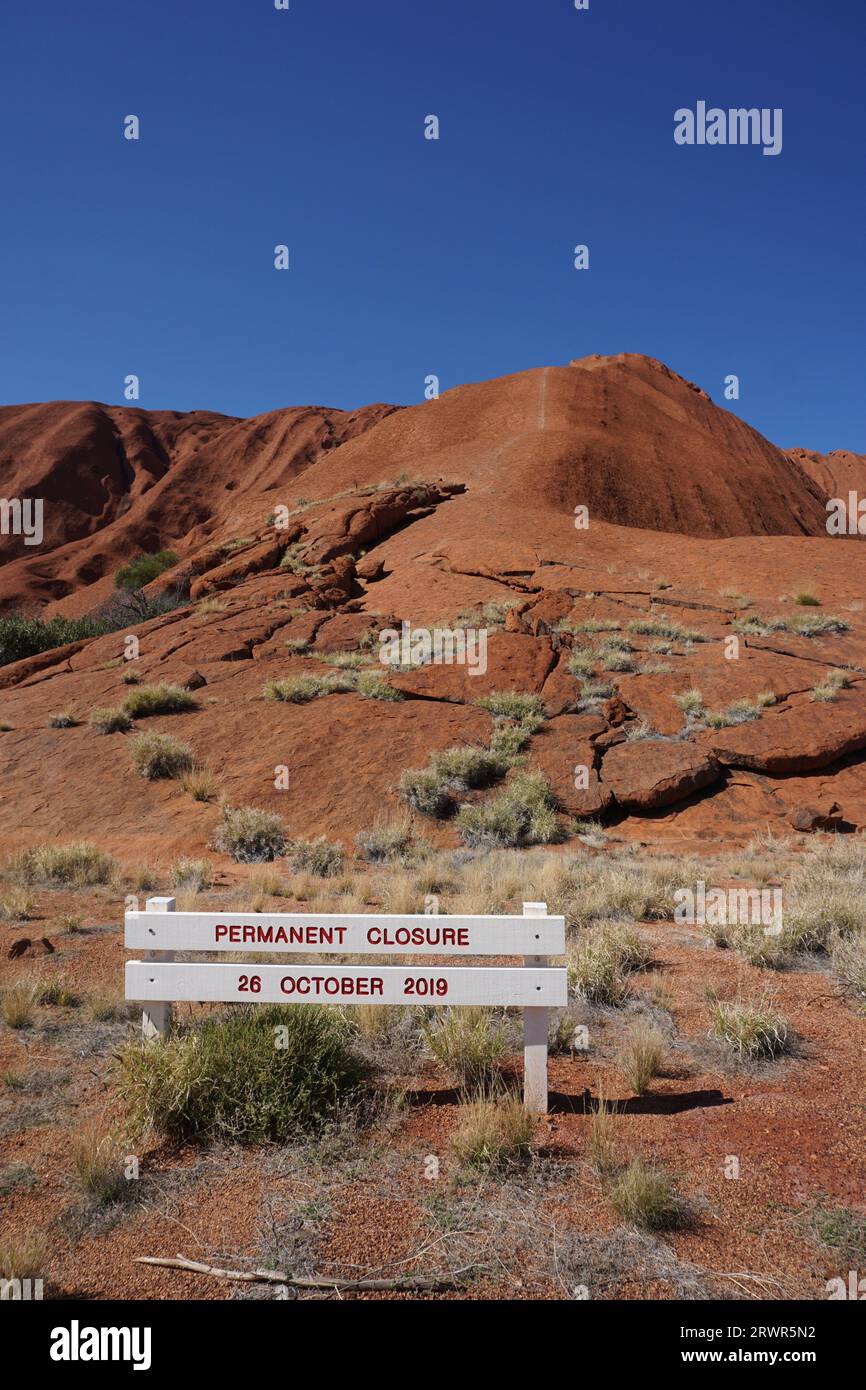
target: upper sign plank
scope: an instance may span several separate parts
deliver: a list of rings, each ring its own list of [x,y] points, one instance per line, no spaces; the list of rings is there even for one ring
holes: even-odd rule
[[[565,949],[564,917],[368,914],[274,914],[154,912],[128,912],[125,919],[125,943],[128,948],[144,950],[316,953],[484,956],[561,955]]]

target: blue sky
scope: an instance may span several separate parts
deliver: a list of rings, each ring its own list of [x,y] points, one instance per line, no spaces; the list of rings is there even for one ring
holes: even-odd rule
[[[736,411],[780,445],[866,450],[864,198],[866,4],[857,0],[592,0],[586,12],[563,0],[296,0],[279,13],[271,0],[90,0],[82,5],[49,1],[5,6],[0,24],[0,158],[2,162],[0,403],[68,397],[122,403],[125,374],[139,374],[142,406],[251,414],[285,405],[418,401],[428,372],[449,386],[598,352],[637,351],[659,357],[722,402],[725,375],[741,377]],[[784,144],[778,158],[751,147],[679,147],[673,140],[675,110],[702,100],[721,107],[782,107]],[[133,112],[142,120],[139,142],[123,139],[122,118]],[[423,139],[424,117],[433,112],[442,122],[439,142]],[[573,270],[572,247],[590,246],[590,271]],[[272,268],[276,243],[290,247],[290,271]]]

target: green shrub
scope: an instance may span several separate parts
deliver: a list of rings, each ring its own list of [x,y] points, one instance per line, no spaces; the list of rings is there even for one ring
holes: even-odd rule
[[[129,591],[141,589],[178,562],[178,555],[169,549],[150,554],[143,554],[116,572],[115,579],[115,587]]]
[[[88,617],[80,618],[53,617],[46,620],[21,614],[0,617],[0,665],[8,664],[42,652],[84,639],[102,635],[106,630],[105,625]]]
[[[236,1006],[222,1016],[212,1016],[157,1045],[127,1042],[118,1058],[118,1088],[135,1130],[142,1132],[151,1129],[174,1138],[219,1139],[245,1143],[286,1142],[318,1128],[345,1102],[358,1093],[362,1076],[361,1065],[348,1049],[348,1027],[337,1012],[314,1005]]]
[[[197,709],[198,705],[193,693],[175,685],[161,683],[154,686],[142,686],[132,691],[124,698],[121,708],[131,718],[138,719],[156,715],[161,715],[185,712]]]
[[[128,732],[132,727],[132,719],[120,706],[112,708],[97,708],[92,711],[89,718],[89,724],[97,732],[105,735],[117,732]]]
[[[341,873],[344,862],[344,852],[340,845],[322,836],[313,839],[297,839],[291,842],[285,851],[293,872],[307,872],[323,878],[335,877]]]
[[[191,771],[195,766],[195,756],[190,746],[177,741],[167,734],[150,731],[136,735],[131,744],[132,763],[137,773],[148,780],[173,779]]]
[[[566,833],[557,818],[554,799],[546,779],[540,774],[522,772],[495,796],[480,804],[461,806],[457,820],[458,830],[464,842],[471,847],[521,847],[536,844],[556,843],[565,838]]]
[[[236,808],[224,804],[222,811],[222,823],[218,826],[213,839],[213,848],[230,855],[239,863],[271,862],[283,854],[287,839],[284,825],[280,817],[275,813],[249,806]]]

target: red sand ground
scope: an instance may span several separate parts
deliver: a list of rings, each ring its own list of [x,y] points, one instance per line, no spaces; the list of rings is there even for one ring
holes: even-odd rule
[[[477,695],[511,688],[540,694],[550,718],[530,744],[529,762],[546,772],[564,813],[602,816],[629,842],[711,855],[766,829],[789,834],[823,818],[851,832],[866,826],[866,630],[861,539],[827,536],[825,500],[866,488],[866,456],[781,451],[657,361],[621,354],[462,387],[417,408],[286,409],[248,420],[60,402],[0,409],[0,459],[6,495],[45,498],[46,543],[36,551],[4,539],[0,604],[80,616],[111,596],[115,570],[137,552],[173,547],[180,563],[151,589],[188,582],[192,601],[136,628],[141,682],[197,680],[197,711],[143,723],[187,740],[215,776],[217,798],[278,810],[294,835],[325,834],[351,848],[356,832],[402,807],[394,787],[403,768],[423,766],[434,749],[488,739],[491,718],[472,704]],[[721,1274],[734,1293],[818,1297],[837,1264],[802,1235],[793,1214],[823,1192],[838,1205],[861,1201],[864,1022],[820,970],[791,971],[773,981],[804,1042],[802,1057],[751,1077],[706,1062],[704,985],[749,967],[658,925],[658,971],[685,1051],[645,1107],[631,1101],[620,1121],[628,1144],[669,1161],[704,1205],[698,1226],[665,1238],[680,1259]],[[2,1068],[69,1071],[52,1112],[6,1132],[2,1164],[29,1163],[38,1182],[4,1196],[4,1228],[52,1230],[51,1282],[58,1290],[119,1297],[227,1297],[228,1288],[203,1278],[134,1266],[133,1254],[175,1252],[227,1264],[256,1250],[264,1193],[303,1193],[299,1177],[265,1175],[260,1155],[234,1155],[225,1170],[205,1171],[107,1233],[67,1234],[69,1135],[106,1105],[106,1049],[91,1058],[75,1011],[42,1010],[33,1036],[0,1031]],[[91,839],[129,865],[207,852],[225,876],[236,868],[208,848],[220,807],[194,801],[173,782],[145,782],[131,772],[126,735],[99,736],[86,725],[91,710],[123,699],[123,632],[0,668],[0,834],[6,851],[70,837]],[[455,1105],[410,1104],[389,1144],[407,1161],[396,1177],[371,1168],[341,1178],[320,1234],[320,1258],[368,1265],[412,1257],[430,1238],[423,1155],[446,1151]],[[366,630],[390,623],[453,625],[459,611],[482,603],[512,604],[503,629],[491,634],[486,675],[436,665],[392,677],[407,699],[391,704],[342,693],[297,706],[262,699],[264,680],[331,669],[315,657],[356,647]],[[552,1085],[563,1097],[549,1123],[549,1153],[564,1164],[546,1198],[555,1230],[607,1231],[615,1224],[586,1162],[585,1087],[628,1100],[625,1084],[606,1058],[553,1062]],[[23,931],[61,947],[49,961],[88,987],[116,988],[124,955],[115,898],[40,893],[34,922],[0,923],[3,956]],[[706,638],[654,653],[652,635],[633,635],[637,661],[669,664],[669,672],[609,674],[618,696],[584,712],[566,660],[590,639],[557,631],[559,621],[676,621]],[[777,698],[756,720],[729,729],[691,730],[677,742],[624,742],[624,729],[644,720],[669,737],[684,729],[675,695],[696,686],[711,710],[770,689]],[[790,621],[799,614],[838,615],[848,629],[810,639],[788,630],[741,636],[738,660],[724,655],[735,621],[754,615]],[[507,1291],[523,1276],[525,1298],[564,1291],[537,1250],[507,1273]],[[674,1282],[646,1274],[620,1278],[608,1296],[674,1296]],[[809,695],[830,668],[849,667],[849,688],[825,705]],[[155,1151],[146,1162],[158,1174],[195,1166],[196,1154]],[[56,919],[67,910],[109,931],[60,937]],[[459,845],[451,824],[417,825],[438,846]],[[48,716],[65,709],[82,721],[72,729],[48,729]],[[573,767],[583,762],[594,772],[588,793],[574,790]],[[741,1156],[744,1178],[724,1180],[725,1155]],[[430,1069],[411,1083],[441,1089],[444,1078]],[[282,505],[294,513],[283,531],[267,520]],[[821,606],[798,608],[792,595],[807,587]],[[289,767],[289,790],[275,790],[274,768]],[[589,530],[575,529],[574,511],[588,506]],[[289,545],[304,569],[279,566]],[[303,656],[285,646],[300,637],[312,644]],[[24,960],[6,965],[6,979],[33,965]]]

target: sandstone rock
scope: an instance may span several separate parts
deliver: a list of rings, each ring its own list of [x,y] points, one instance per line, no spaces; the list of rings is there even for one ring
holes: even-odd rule
[[[605,752],[601,773],[602,784],[611,790],[617,802],[625,808],[644,812],[670,805],[687,798],[716,781],[719,776],[719,765],[711,755],[692,744],[647,739],[619,744]]]
[[[857,689],[842,691],[835,701],[824,703],[807,701],[777,712],[769,711],[759,720],[726,729],[708,731],[700,736],[700,741],[722,765],[746,768],[772,774],[791,774],[824,767],[866,747],[866,707]]]
[[[793,828],[802,832],[808,833],[818,830],[827,830],[835,828],[843,818],[842,808],[836,802],[832,802],[823,808],[811,806],[799,806],[792,808],[788,815],[788,819]]]

